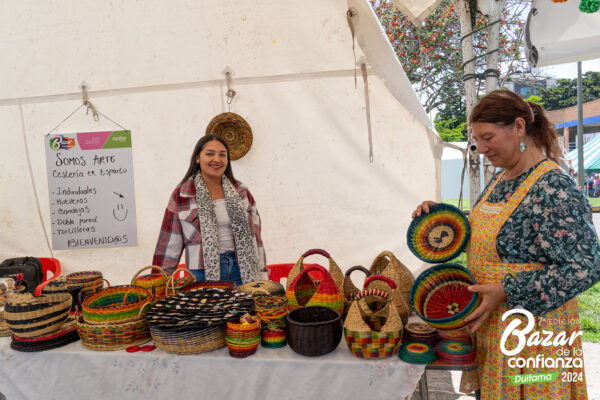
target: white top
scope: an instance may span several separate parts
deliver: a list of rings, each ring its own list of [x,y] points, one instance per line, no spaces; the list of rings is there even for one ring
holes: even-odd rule
[[[219,250],[218,248],[220,254],[224,253],[227,251],[234,251],[235,249],[230,217],[227,212],[226,206],[225,199],[218,199],[213,201],[215,208],[216,217],[217,221],[218,228]]]

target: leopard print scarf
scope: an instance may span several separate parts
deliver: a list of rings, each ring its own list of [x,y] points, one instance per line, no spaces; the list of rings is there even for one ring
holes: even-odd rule
[[[226,208],[231,221],[231,225],[234,239],[236,256],[240,270],[242,281],[246,283],[258,280],[258,257],[257,242],[249,227],[247,210],[240,195],[229,179],[223,174],[222,179],[222,185],[225,197]],[[196,190],[196,200],[198,207],[205,275],[207,281],[220,281],[220,269],[218,247],[218,228],[214,206],[208,188],[198,172],[194,178],[194,182]]]

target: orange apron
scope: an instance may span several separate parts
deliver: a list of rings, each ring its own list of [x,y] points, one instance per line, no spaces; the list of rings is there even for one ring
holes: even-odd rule
[[[478,330],[475,335],[478,370],[463,373],[460,392],[470,393],[479,388],[483,399],[587,399],[587,394],[583,366],[583,359],[580,335],[571,345],[557,346],[525,346],[521,352],[511,357],[503,354],[500,348],[501,337],[509,322],[517,318],[523,321],[516,329],[521,330],[525,329],[527,317],[520,313],[509,316],[505,321],[501,321],[501,315],[509,309],[507,303],[502,303]],[[467,264],[478,284],[483,284],[500,282],[505,275],[544,268],[544,264],[530,263],[519,264],[503,263],[496,251],[496,241],[498,232],[520,203],[534,183],[547,172],[558,167],[553,161],[545,161],[539,165],[517,189],[510,199],[504,204],[494,204],[487,201],[489,195],[500,180],[502,175],[494,182],[470,215],[471,236],[467,250]],[[534,329],[525,336],[529,339],[536,331],[542,340],[548,336],[541,331],[552,331],[554,340],[559,332],[566,331],[567,337],[580,330],[576,299],[572,299],[557,309],[542,316],[535,318]],[[547,373],[559,372],[558,378],[552,382],[512,385],[508,376],[515,375]],[[560,365],[549,369],[548,358],[565,358],[568,350],[568,357],[580,359],[581,368],[564,368]],[[511,334],[506,342],[506,348],[510,350],[516,347],[518,339]],[[522,361],[509,359],[513,358],[534,359],[547,358],[536,365],[533,360],[524,366]]]

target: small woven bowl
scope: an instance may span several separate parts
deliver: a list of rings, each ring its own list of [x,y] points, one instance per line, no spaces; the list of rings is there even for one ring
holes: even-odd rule
[[[458,329],[468,324],[463,320],[480,304],[480,296],[476,293],[467,290],[467,286],[476,284],[474,277],[465,267],[457,264],[440,264],[426,270],[417,277],[411,288],[410,295],[410,301],[413,308],[420,318],[434,328],[445,330]]]

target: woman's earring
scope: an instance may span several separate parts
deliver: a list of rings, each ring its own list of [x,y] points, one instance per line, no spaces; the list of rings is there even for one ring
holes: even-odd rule
[[[523,141],[525,140],[521,140],[520,144],[519,145],[519,149],[521,153],[522,151],[522,153],[526,151],[527,150],[527,146],[525,142]]]

